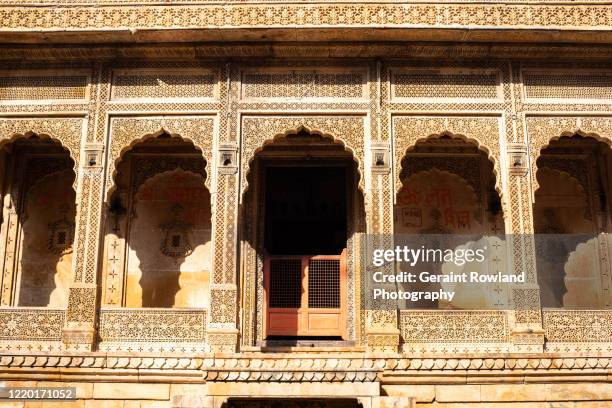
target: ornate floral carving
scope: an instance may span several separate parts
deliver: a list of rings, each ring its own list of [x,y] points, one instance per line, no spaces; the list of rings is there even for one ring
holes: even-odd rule
[[[519,27],[523,29],[552,27],[558,30],[596,28],[604,29],[609,26],[610,14],[605,5],[593,4],[588,7],[552,4],[500,4],[490,3],[478,4],[462,3],[458,4],[416,3],[409,6],[397,3],[321,3],[312,8],[297,4],[247,4],[235,2],[223,5],[215,4],[202,5],[198,0],[187,7],[175,7],[153,4],[152,0],[139,0],[141,7],[122,7],[118,1],[106,0],[107,7],[71,7],[67,5],[60,10],[52,8],[16,7],[5,7],[0,14],[7,29],[70,29],[89,30],[106,28],[113,29],[128,26],[139,30],[157,28],[186,28],[203,27],[220,29],[242,27],[299,26],[344,27],[382,26],[389,27],[429,26],[438,28],[447,27],[501,27],[508,28]]]
[[[498,117],[492,117],[418,116],[393,116],[393,132],[395,147],[395,188],[396,194],[402,186],[400,177],[402,160],[408,149],[414,146],[417,141],[426,139],[431,136],[450,135],[454,137],[460,137],[474,142],[481,148],[486,151],[493,163],[496,177],[496,187],[501,193],[500,142],[500,126]]]
[[[0,340],[12,340],[43,341],[60,340],[65,317],[65,311],[42,308],[30,308],[26,309],[12,308],[10,309],[0,310]]]
[[[319,134],[323,136],[342,143],[352,152],[358,164],[360,175],[360,187],[363,191],[365,185],[364,176],[364,120],[362,116],[243,116],[242,121],[242,132],[243,136],[242,149],[242,194],[248,187],[247,175],[250,163],[253,159],[256,152],[266,144],[272,142],[274,138],[296,133],[301,129]]]
[[[159,342],[176,343],[176,349],[180,348],[180,343],[199,342],[204,342],[206,334],[207,310],[139,309],[103,309],[100,313],[100,327],[99,334],[102,342],[151,343]]]
[[[107,186],[107,194],[114,186],[113,179],[118,161],[123,153],[138,142],[148,138],[157,136],[165,132],[174,137],[181,137],[192,142],[196,148],[201,149],[208,166],[212,166],[212,149],[215,119],[211,116],[169,116],[165,117],[129,117],[113,118],[111,124],[111,136],[108,162],[111,169],[108,173]],[[208,176],[205,182],[210,191],[211,185],[210,178]]]

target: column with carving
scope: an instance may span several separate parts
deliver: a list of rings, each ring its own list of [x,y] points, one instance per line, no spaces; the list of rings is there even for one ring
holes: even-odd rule
[[[509,245],[508,250],[512,252],[513,272],[517,275],[525,272],[526,282],[511,288],[511,302],[513,309],[510,313],[510,340],[513,350],[519,352],[543,351],[544,339],[540,301],[540,293],[537,280],[533,214],[533,181],[535,177],[535,158],[531,156],[529,134],[526,130],[526,120],[520,72],[522,67],[516,63],[508,63],[507,72],[507,80],[504,85],[506,117],[507,121],[505,129],[506,136],[507,166],[501,166],[501,171],[506,173],[507,184],[504,192],[507,210],[510,214],[505,215]]]
[[[529,163],[528,149],[525,144],[512,143],[508,145],[508,206],[510,210],[510,227],[507,232],[512,251],[514,274],[518,275],[524,273],[526,277],[525,283],[513,287],[511,293],[512,302],[514,309],[511,315],[511,328],[510,338],[514,351],[521,352],[535,352],[543,350],[544,336],[542,325],[540,302],[540,293],[537,281],[535,245],[534,235],[532,191],[530,180],[530,173],[535,167]]]
[[[390,136],[388,120],[389,116],[383,101],[389,100],[388,91],[386,84],[386,71],[383,72],[382,65],[380,61],[369,68],[376,73],[376,81],[370,81],[370,93],[371,97],[370,112],[372,116],[371,122],[370,133],[372,140],[370,144],[369,167],[366,160],[366,170],[370,178],[369,188],[366,194],[366,210],[368,227],[367,232],[374,235],[374,239],[379,241],[376,245],[382,248],[391,248],[393,244],[393,176],[391,171]],[[398,312],[394,304],[390,305],[379,304],[372,310],[367,310],[366,327],[366,342],[368,351],[381,352],[397,352],[399,348],[400,336],[398,325]],[[363,268],[371,264],[371,260],[365,258],[361,264]],[[392,268],[394,264],[385,264],[384,268]],[[362,257],[370,251],[362,251]]]
[[[104,175],[103,143],[87,143],[84,149],[85,155],[78,170],[77,219],[74,242],[73,281],[69,289],[69,294],[65,326],[62,333],[62,340],[66,349],[91,351],[95,338],[95,331],[97,292],[96,272],[98,267],[100,233],[102,210]]]
[[[391,183],[390,150],[387,142],[374,142],[372,146],[372,157],[370,170],[372,179],[372,186],[368,194],[371,198],[371,221],[372,228],[370,232],[372,237],[368,245],[373,245],[377,248],[392,248],[394,244],[392,225],[392,215],[393,197]],[[368,311],[367,338],[367,346],[369,351],[384,352],[398,352],[400,336],[398,325],[398,312],[394,302],[385,303],[381,302],[374,305],[374,309]],[[394,268],[394,263],[387,263],[380,268]],[[365,259],[361,266],[371,265],[371,260]],[[393,270],[387,270],[384,274],[393,274]],[[366,256],[371,251],[363,251]]]
[[[213,209],[214,241],[214,268],[211,285],[210,310],[210,321],[208,327],[208,343],[212,351],[221,352],[235,352],[238,339],[237,320],[237,295],[236,272],[237,246],[236,242],[237,232],[238,173],[237,158],[237,144],[221,144],[218,148],[216,182],[214,191],[212,195]]]
[[[215,174],[214,187],[211,195],[212,207],[213,243],[213,272],[210,289],[210,313],[207,334],[207,342],[212,352],[236,352],[238,340],[237,317],[237,308],[238,298],[236,276],[237,272],[237,223],[239,188],[238,159],[238,148],[234,118],[235,108],[232,103],[237,99],[238,80],[235,76],[239,75],[237,68],[228,63],[221,71],[220,90],[222,106],[219,121],[219,138],[221,142],[216,144],[216,149],[213,170]]]

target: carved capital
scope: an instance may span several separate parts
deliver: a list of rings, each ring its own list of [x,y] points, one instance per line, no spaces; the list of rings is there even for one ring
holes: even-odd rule
[[[390,148],[388,142],[372,142],[371,150],[372,154],[371,159],[371,168],[373,173],[389,174],[391,169],[390,162]]]
[[[238,161],[237,156],[238,148],[237,144],[233,143],[221,143],[218,148],[218,168],[219,174],[224,175],[232,175],[237,173],[238,169]]]
[[[527,145],[519,143],[510,143],[507,148],[508,159],[509,173],[510,175],[523,176],[527,175],[529,169],[528,152]]]
[[[103,158],[104,144],[97,142],[91,142],[86,144],[84,148],[85,156],[85,160],[83,166],[87,168],[103,168]]]

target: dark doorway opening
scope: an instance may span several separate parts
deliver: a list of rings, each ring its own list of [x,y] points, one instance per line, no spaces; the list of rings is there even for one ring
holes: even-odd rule
[[[333,255],[340,254],[346,246],[347,234],[347,166],[304,167],[272,166],[265,169],[266,190],[265,221],[265,232],[264,243],[267,253],[273,255],[316,255],[320,254]]]
[[[280,399],[262,398],[229,398],[227,402],[223,403],[222,408],[309,408],[362,408],[363,406],[357,399],[343,398],[284,398]]]

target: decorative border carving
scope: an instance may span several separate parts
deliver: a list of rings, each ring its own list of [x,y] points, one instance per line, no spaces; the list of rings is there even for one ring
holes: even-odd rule
[[[139,142],[158,136],[165,132],[169,133],[173,137],[180,137],[193,143],[195,147],[201,150],[207,165],[207,176],[205,182],[207,188],[211,190],[211,173],[210,169],[213,165],[212,154],[215,124],[215,115],[202,116],[173,116],[119,117],[111,118],[109,150],[107,180],[107,196],[114,188],[114,177],[116,173],[117,165],[123,155]]]
[[[79,30],[108,29],[121,29],[127,26],[140,30],[158,28],[184,28],[205,27],[212,29],[247,27],[364,27],[418,27],[429,26],[439,28],[451,27],[456,29],[461,27],[542,29],[548,27],[556,30],[599,29],[608,29],[611,24],[612,16],[608,7],[592,3],[588,8],[580,5],[536,4],[468,4],[415,3],[408,5],[402,4],[366,3],[320,4],[310,8],[299,4],[213,4],[207,5],[195,4],[185,7],[175,7],[160,5],[145,5],[138,7],[120,6],[114,3],[105,7],[83,7],[67,4],[60,8],[12,7],[5,6],[0,11],[5,30],[48,29]]]
[[[396,194],[401,189],[402,183],[400,178],[401,170],[401,163],[407,151],[414,146],[417,142],[433,136],[437,137],[444,135],[462,138],[474,143],[488,154],[489,159],[493,162],[496,181],[496,188],[501,196],[503,192],[501,180],[502,176],[500,161],[500,141],[502,137],[500,130],[500,117],[466,116],[420,116],[394,115],[392,118],[394,151],[395,189]]]
[[[551,141],[556,140],[564,136],[580,135],[584,137],[592,137],[608,144],[612,146],[612,116],[572,116],[569,112],[567,116],[527,116],[526,122],[531,168],[532,194],[535,194],[539,186],[536,175],[537,171],[537,161],[542,149],[546,147]]]
[[[207,318],[207,310],[141,309],[122,309],[102,309],[100,313],[99,334],[101,342],[100,349],[110,351],[171,352],[201,352],[205,350],[205,346]]]
[[[544,374],[549,382],[567,382],[568,375],[578,379],[582,375],[586,381],[594,376],[606,376],[612,364],[612,358],[607,356],[592,357],[584,354],[572,353],[562,357],[544,353],[521,354],[475,353],[468,355],[456,354],[452,356],[422,355],[416,358],[384,355],[363,357],[348,355],[340,358],[323,354],[283,353],[268,354],[254,353],[248,356],[228,353],[215,356],[208,354],[197,356],[173,355],[159,356],[143,355],[138,357],[120,353],[109,355],[105,353],[79,353],[68,355],[49,353],[14,354],[0,356],[0,368],[25,378],[39,378],[47,372],[52,375],[61,371],[65,378],[91,378],[91,369],[116,376],[134,376],[134,369],[143,374],[154,374],[169,381],[183,382],[186,376],[199,377],[199,381],[222,382],[293,382],[298,383],[321,382],[375,382],[400,384],[404,382],[409,383],[417,377],[431,379],[434,374],[438,381],[454,383],[458,375],[465,376],[467,371],[475,378],[487,378],[519,375],[540,380]]]
[[[365,132],[364,115],[340,116],[254,116],[243,115],[242,120],[242,140],[241,197],[248,188],[248,177],[249,167],[257,151],[261,150],[266,144],[272,143],[274,139],[295,133],[302,129],[342,143],[353,155],[358,164],[358,170],[360,174],[359,185],[360,189],[364,192],[365,184],[364,157]]]

